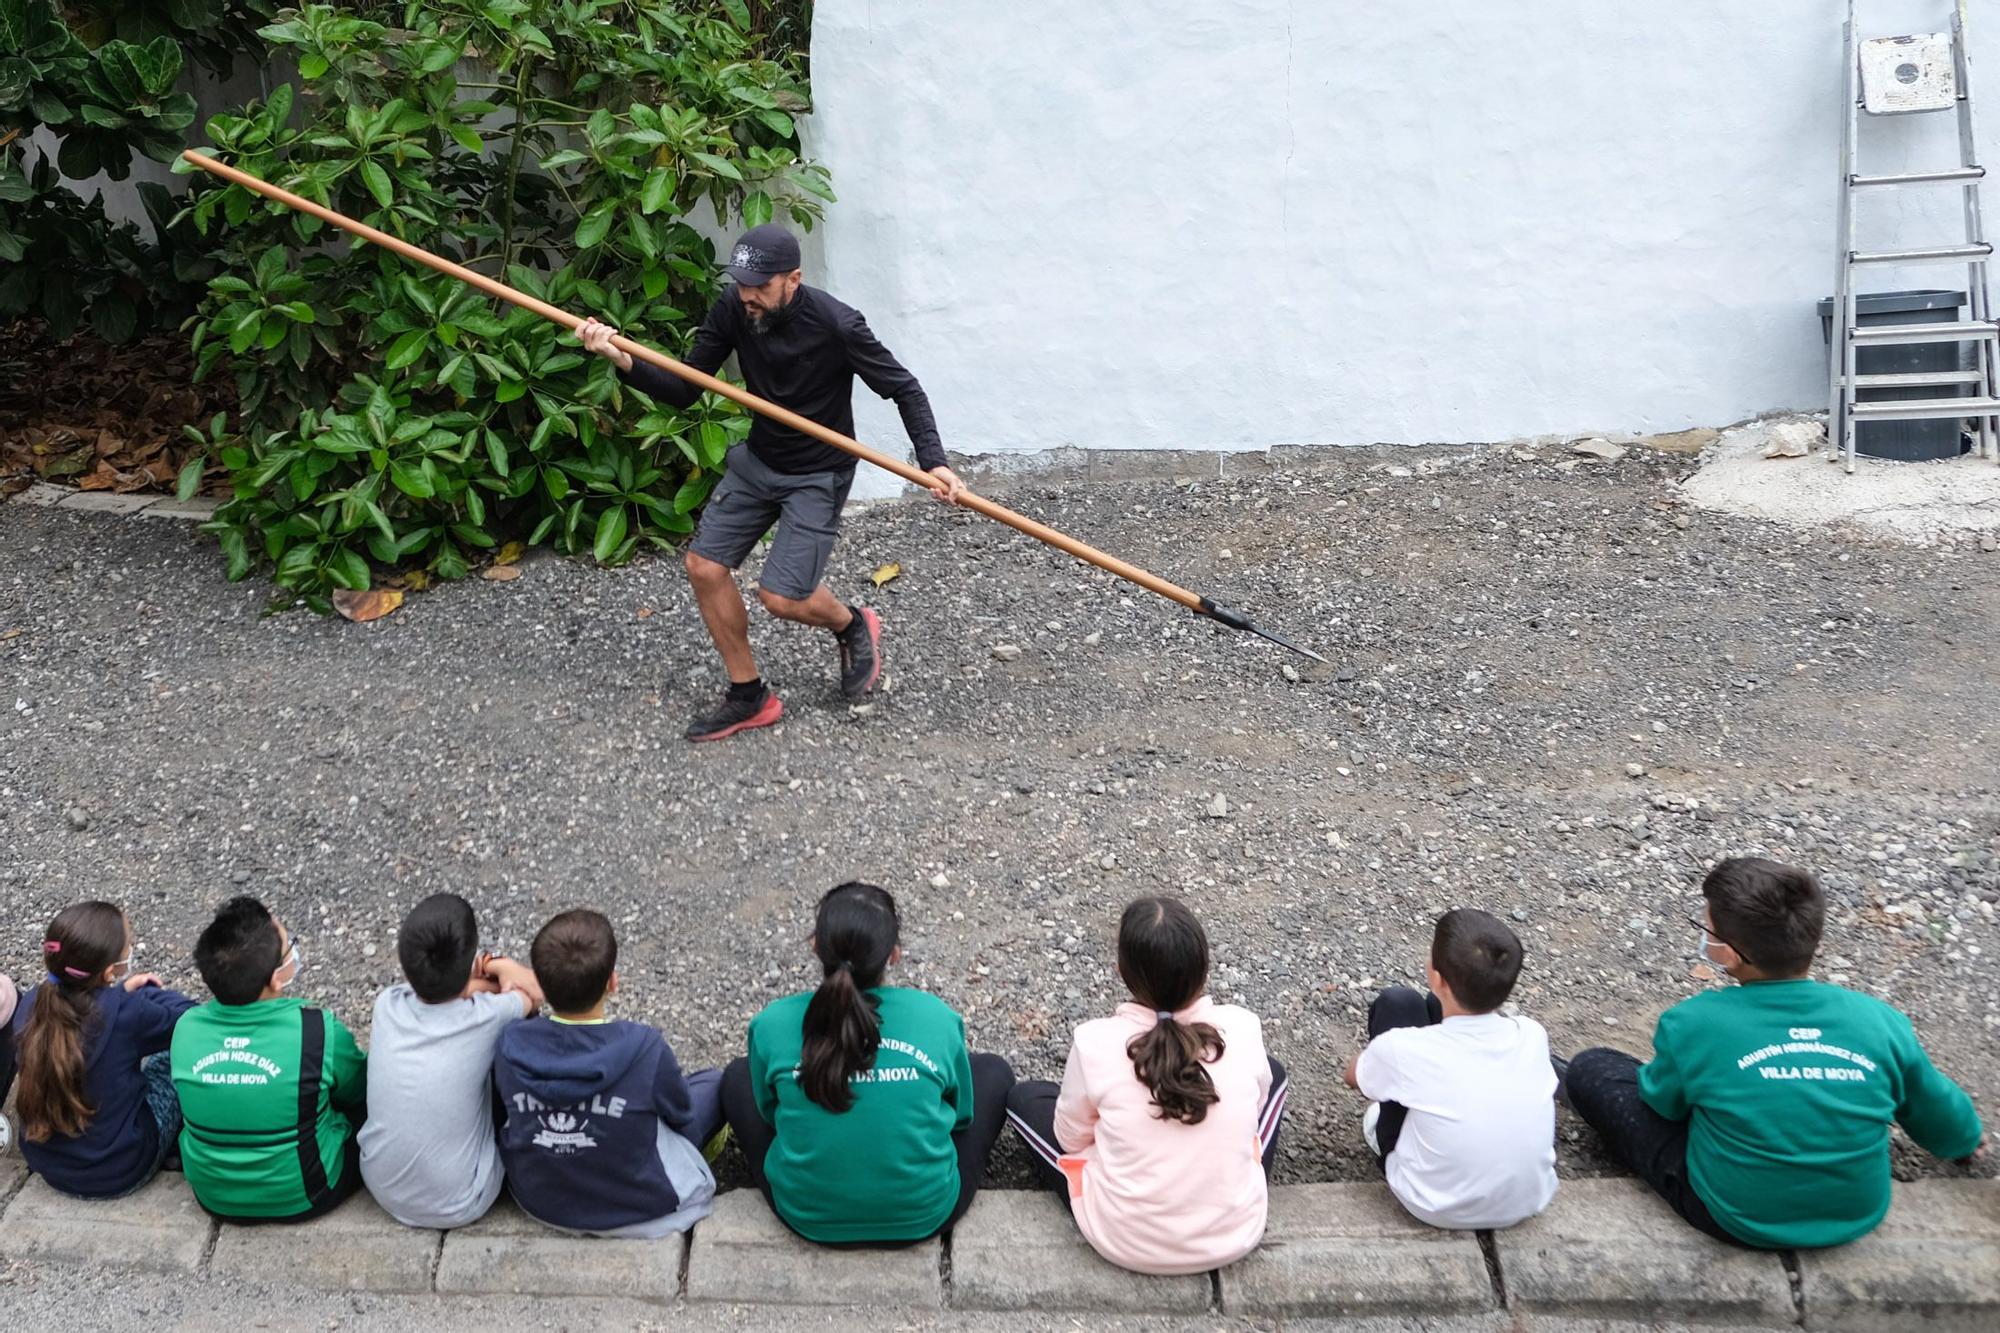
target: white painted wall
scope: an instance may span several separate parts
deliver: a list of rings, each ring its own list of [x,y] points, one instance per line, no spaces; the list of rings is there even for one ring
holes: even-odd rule
[[[859,308],[931,392],[948,447],[974,454],[1061,446],[1254,449],[1284,444],[1491,440],[1549,432],[1660,431],[1819,404],[1825,392],[1815,300],[1831,291],[1844,0],[1687,0],[1639,5],[1587,0],[846,0],[815,6],[813,143],[841,196],[824,229],[823,285]],[[1960,239],[1956,189],[1928,186],[1929,203],[1864,210],[1862,244]],[[1872,168],[1956,160],[1949,115],[1864,123]],[[1864,0],[1866,36],[1944,29],[1950,0]],[[2000,12],[1974,13],[1974,56],[1985,72],[1987,161],[2000,120]],[[894,410],[862,391],[856,404],[863,438],[901,446]],[[1961,286],[1962,267],[1873,274],[1872,287]]]

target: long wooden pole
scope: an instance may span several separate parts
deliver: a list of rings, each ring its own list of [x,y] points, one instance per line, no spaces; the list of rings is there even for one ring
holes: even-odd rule
[[[240,170],[190,148],[181,157],[216,176],[308,214],[410,260],[455,278],[502,300],[530,310],[574,332],[583,318]],[[960,504],[1203,615],[1256,634],[1322,661],[1318,654],[1256,627],[1240,614],[1215,605],[1209,599],[968,490],[957,499]],[[681,378],[936,493],[948,490],[943,482],[920,469],[740,388],[620,335],[612,335],[612,345]]]

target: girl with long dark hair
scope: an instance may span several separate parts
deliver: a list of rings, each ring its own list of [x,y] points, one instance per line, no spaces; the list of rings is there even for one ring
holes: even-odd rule
[[[196,1002],[161,986],[156,975],[132,972],[133,936],[123,912],[113,904],[92,901],[66,907],[50,922],[42,946],[46,974],[40,985],[23,996],[12,1021],[19,1075],[16,1104],[26,1162],[55,1189],[82,1198],[113,1198],[131,1193],[151,1179],[174,1148],[182,1121],[166,1055],[176,1021]]]
[[[734,1060],[724,1072],[722,1099],[732,1132],[748,1158],[751,1176],[781,1220],[806,1239],[833,1245],[901,1245],[925,1239],[952,1225],[971,1204],[1002,1126],[1013,1072],[1001,1057],[968,1052],[962,1018],[935,995],[886,984],[886,974],[900,959],[898,915],[892,895],[873,885],[849,881],[828,892],[819,904],[811,947],[823,975],[817,989],[773,1002],[751,1021],[747,1057]]]
[[[1086,1239],[1107,1260],[1138,1272],[1169,1274],[1207,1271],[1235,1261],[1254,1249],[1265,1228],[1268,1177],[1289,1085],[1284,1069],[1265,1053],[1259,1017],[1242,1007],[1217,1004],[1205,994],[1210,958],[1207,936],[1191,911],[1174,898],[1148,897],[1129,904],[1120,923],[1116,968],[1133,997],[1110,1017],[1089,1021],[1075,1031],[1062,1084],[1023,1080],[1009,1095],[1009,1118],[1030,1148],[1041,1178],[1067,1202]]]

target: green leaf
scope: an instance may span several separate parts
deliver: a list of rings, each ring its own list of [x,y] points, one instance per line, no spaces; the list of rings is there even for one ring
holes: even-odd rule
[[[388,173],[378,164],[372,161],[363,160],[359,169],[363,183],[381,206],[387,208],[392,204],[394,198]]]
[[[670,278],[668,273],[659,268],[649,267],[643,271],[641,279],[642,292],[648,301],[658,298],[668,285]]]
[[[200,484],[206,461],[202,456],[197,455],[184,464],[177,478],[176,492],[177,500],[186,501],[193,497]]]
[[[542,472],[543,480],[550,497],[553,501],[560,502],[570,494],[571,486],[567,475],[557,468],[543,467]]]
[[[332,581],[342,587],[356,591],[365,591],[370,585],[370,570],[364,557],[357,551],[343,548],[328,563],[327,572]]]
[[[418,329],[401,334],[391,345],[384,362],[385,367],[392,370],[404,368],[421,358],[430,345],[432,335],[430,330]]]
[[[628,529],[628,521],[625,507],[621,504],[604,512],[598,519],[593,547],[595,558],[601,563],[608,563],[625,540]]]
[[[753,227],[769,222],[773,214],[773,205],[770,196],[761,189],[751,193],[744,198],[740,208],[745,227]]]
[[[507,449],[497,433],[489,429],[484,432],[485,443],[489,461],[496,474],[503,478],[508,476],[510,467]]]
[[[299,70],[302,77],[309,81],[317,80],[328,71],[329,65],[327,58],[318,52],[309,52],[300,59]]]
[[[723,5],[733,23],[740,32],[747,33],[751,32],[752,22],[746,0],[723,0]]]
[[[219,543],[226,560],[226,578],[232,582],[239,581],[247,575],[253,566],[245,535],[241,530],[230,529],[219,533]]]
[[[744,180],[741,171],[733,162],[710,153],[695,151],[691,151],[686,155],[707,167],[715,174],[733,180],[739,181]]]
[[[649,174],[641,191],[641,208],[646,215],[660,211],[671,201],[677,182],[673,173],[660,167]]]
[[[392,462],[390,466],[391,483],[413,499],[432,499],[435,492],[426,473],[419,467],[401,462]]]
[[[484,143],[474,128],[460,124],[453,124],[448,127],[448,132],[458,145],[467,152],[476,155],[483,153]]]
[[[615,206],[610,200],[598,205],[586,214],[576,229],[575,243],[578,249],[592,249],[601,243],[615,218]]]
[[[563,149],[540,160],[540,165],[546,170],[552,170],[574,163],[589,160],[589,155],[576,149]]]

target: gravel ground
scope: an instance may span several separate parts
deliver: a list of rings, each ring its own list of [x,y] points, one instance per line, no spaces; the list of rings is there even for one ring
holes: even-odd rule
[[[1992,1112],[2000,1103],[2000,805],[1995,707],[2000,557],[1844,542],[1685,510],[1672,484],[1687,460],[1652,454],[1564,468],[1504,450],[1345,450],[1226,480],[1097,483],[1015,480],[996,497],[1231,604],[1327,653],[1325,668],[1201,621],[993,524],[922,501],[855,511],[831,576],[850,595],[890,560],[905,573],[873,597],[888,622],[886,692],[859,710],[838,701],[826,637],[759,617],[752,635],[790,710],[783,728],[695,750],[679,734],[721,677],[674,559],[614,571],[543,557],[511,583],[471,582],[422,595],[373,626],[266,611],[268,586],[226,584],[206,540],[181,524],[0,505],[0,966],[33,974],[37,933],[54,909],[87,894],[120,900],[134,917],[146,966],[194,987],[186,948],[217,900],[257,892],[294,926],[308,963],[300,987],[365,1033],[371,994],[394,978],[397,920],[425,893],[452,888],[475,902],[490,945],[518,952],[553,910],[593,904],[620,926],[624,983],[615,1012],[660,1023],[690,1066],[728,1059],[759,1006],[810,981],[804,940],[818,893],[856,875],[891,887],[905,908],[906,982],[935,990],[965,1014],[975,1046],[1005,1053],[1023,1075],[1057,1077],[1071,1027],[1121,998],[1110,955],[1118,908],[1140,892],[1183,894],[1205,918],[1218,955],[1213,991],[1255,1008],[1296,1080],[1278,1173],[1288,1181],[1367,1177],[1354,1097],[1337,1082],[1376,986],[1420,978],[1431,918],[1449,905],[1481,905],[1513,919],[1529,950],[1518,1006],[1547,1023],[1560,1049],[1610,1042],[1644,1054],[1655,1014],[1708,984],[1686,916],[1706,862],[1753,851],[1805,863],[1822,873],[1834,906],[1821,972],[1904,1007],[1938,1061]],[[1589,1134],[1564,1118],[1563,1170],[1604,1170]],[[995,1178],[1018,1184],[1025,1161],[1006,1141]],[[1952,1172],[1902,1144],[1899,1172]]]

